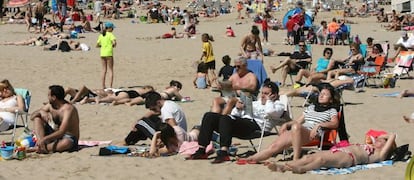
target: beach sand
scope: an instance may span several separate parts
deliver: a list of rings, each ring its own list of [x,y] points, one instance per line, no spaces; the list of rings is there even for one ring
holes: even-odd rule
[[[131,19],[112,20],[116,27],[114,31],[118,44],[115,50],[115,76],[114,87],[123,87],[141,85],[152,85],[160,91],[173,79],[183,82],[182,95],[191,97],[194,102],[180,103],[187,116],[189,127],[199,124],[203,114],[209,111],[212,99],[220,94],[208,90],[194,89],[192,83],[196,70],[191,66],[201,55],[201,33],[208,33],[214,36],[213,46],[216,59],[217,72],[222,65],[221,57],[227,54],[233,59],[237,57],[241,40],[250,30],[252,22],[235,20],[237,15],[233,13],[215,18],[200,18],[200,23],[197,27],[197,36],[193,39],[139,40],[135,37],[156,37],[170,30],[170,25],[156,24],[131,23]],[[399,162],[392,166],[360,171],[347,175],[326,176],[306,174],[296,175],[289,172],[284,174],[271,172],[262,165],[236,165],[233,161],[212,166],[208,161],[185,161],[183,156],[162,157],[153,159],[138,157],[114,156],[97,156],[100,147],[91,147],[72,153],[59,153],[48,155],[29,154],[23,161],[13,160],[0,162],[3,170],[0,174],[0,179],[114,179],[334,179],[403,179],[407,163]],[[28,88],[32,94],[30,112],[40,108],[47,99],[48,86],[54,84],[78,88],[84,85],[91,88],[99,88],[101,69],[99,49],[94,47],[99,33],[86,33],[84,39],[78,39],[92,47],[89,52],[75,52],[65,53],[54,51],[43,51],[41,47],[0,45],[0,59],[2,66],[0,77],[9,79],[14,87]],[[413,98],[402,99],[381,97],[372,97],[373,94],[401,91],[414,85],[413,80],[397,80],[397,85],[394,89],[366,88],[366,92],[344,91],[343,98],[350,104],[345,106],[345,119],[351,142],[364,142],[364,133],[370,129],[379,129],[397,133],[397,144],[413,144],[412,133],[414,125],[405,123],[401,116],[413,113]],[[132,124],[146,112],[144,105],[130,107],[123,105],[115,106],[86,104],[77,106],[80,116],[81,140],[122,140],[130,130]],[[363,42],[369,36],[380,42],[387,41],[395,43],[400,36],[400,32],[387,32],[376,22],[375,16],[366,18],[348,18],[358,24],[352,24],[352,35],[358,34]],[[24,25],[0,25],[0,41],[13,41],[25,39],[36,34],[27,34]],[[282,44],[286,34],[285,30],[274,31],[270,30],[269,35],[270,45],[264,45],[278,52],[291,52],[293,47]],[[264,63],[270,78],[275,81],[281,81],[280,71],[272,75],[269,66],[280,62],[284,57],[265,57]],[[294,117],[298,117],[302,111],[303,98],[292,98]],[[343,58],[348,54],[349,46],[335,46],[333,58]],[[314,24],[319,24],[321,20],[328,20],[339,15],[334,12],[320,12]],[[313,61],[320,57],[325,46],[313,45]],[[231,25],[236,34],[236,38],[224,38],[226,25]],[[271,143],[277,136],[265,137],[264,148]],[[247,146],[249,142],[234,138],[234,142]],[[274,13],[278,19],[282,18],[285,11]],[[0,140],[8,140],[11,136],[0,136]],[[183,7],[186,2],[180,0],[177,4]],[[281,158],[280,155],[269,160],[275,161]],[[179,25],[176,29],[180,32],[183,26]],[[248,150],[240,148],[240,153]],[[393,55],[395,51],[391,50],[389,54]],[[18,136],[22,129],[18,128]],[[145,14],[144,10],[138,13]],[[235,24],[242,21],[240,25]]]

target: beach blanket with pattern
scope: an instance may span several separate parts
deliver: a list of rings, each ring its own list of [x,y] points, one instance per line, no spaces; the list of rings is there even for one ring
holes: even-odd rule
[[[381,167],[386,166],[391,166],[393,165],[393,161],[391,160],[386,160],[388,161],[383,161],[381,162],[368,164],[362,165],[358,165],[346,168],[330,168],[326,170],[313,170],[308,172],[312,174],[329,175],[339,175],[350,174],[355,172],[359,170],[364,170]]]

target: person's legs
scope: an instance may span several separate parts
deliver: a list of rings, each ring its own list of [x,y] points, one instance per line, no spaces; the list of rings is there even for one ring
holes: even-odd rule
[[[141,97],[137,97],[132,99],[131,100],[130,98],[128,102],[123,102],[127,105],[130,106],[135,105],[139,105],[144,103],[145,101],[145,99]],[[118,103],[121,103],[121,101],[118,101]]]
[[[226,103],[224,99],[221,97],[215,97],[213,100],[211,110],[211,112],[216,113],[222,113],[222,106]]]
[[[305,69],[300,69],[295,79],[295,82],[301,82],[301,81],[303,77],[308,78],[310,75],[311,74],[309,70]]]
[[[205,113],[202,119],[199,136],[198,139],[198,143],[201,148],[205,148],[210,142],[212,138],[213,132],[214,131],[219,129],[219,120],[222,116],[221,114],[210,112],[206,112],[208,113]]]
[[[230,100],[227,100],[226,104],[222,112],[222,115],[226,115],[230,114],[233,108],[236,104],[238,100],[237,98],[233,97],[231,98],[228,99]]]
[[[86,86],[82,86],[79,90],[75,95],[74,97],[73,95],[73,99],[69,102],[74,103],[81,100],[84,96],[88,94],[89,90]]]
[[[275,67],[273,66],[271,66],[272,73],[274,73],[281,68],[286,66],[291,63],[292,60],[289,58],[285,59],[285,60],[281,62],[282,63]]]
[[[269,158],[275,154],[278,153],[282,152],[285,148],[287,148],[292,145],[292,132],[290,131],[288,131],[282,134],[275,140],[272,143],[269,147],[246,159],[249,161],[255,161],[257,162],[265,160]]]
[[[281,73],[282,75],[282,86],[285,86],[286,84],[286,80],[289,70],[290,70],[289,67],[288,68],[287,66],[283,68]]]
[[[308,172],[306,171],[317,169],[323,167],[330,167],[341,168],[353,166],[354,160],[349,153],[341,152],[337,152],[333,153],[330,151],[321,151],[314,154],[306,156],[298,161],[294,161],[290,163],[285,164],[291,168],[292,168],[293,173],[295,173],[302,174]]]
[[[107,67],[108,57],[101,57],[102,67],[103,70],[101,76],[102,88],[105,89],[106,89],[105,83],[106,77]]]
[[[113,86],[113,78],[114,80],[113,73],[113,69],[114,63],[113,56],[109,57],[108,58],[108,63],[107,61],[109,70],[110,87],[111,89]]]
[[[323,73],[315,73],[311,74],[308,78],[307,84],[308,82],[308,84],[313,83],[317,83],[324,79],[326,79],[326,75]]]
[[[304,128],[301,124],[296,123],[294,124],[293,124],[291,128],[292,136],[293,157],[293,160],[297,160],[299,159],[301,155],[302,145],[307,143],[310,142],[309,136],[310,138],[310,132],[309,130]]]

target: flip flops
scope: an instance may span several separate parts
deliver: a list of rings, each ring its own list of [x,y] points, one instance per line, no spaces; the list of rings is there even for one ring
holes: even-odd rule
[[[260,164],[262,163],[252,160],[242,159],[238,159],[236,162],[236,164],[240,165],[253,164]]]

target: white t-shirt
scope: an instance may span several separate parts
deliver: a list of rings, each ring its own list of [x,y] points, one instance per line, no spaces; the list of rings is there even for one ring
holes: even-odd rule
[[[252,101],[253,113],[253,118],[248,115],[243,111],[238,111],[237,108],[233,108],[231,115],[250,119],[254,119],[261,129],[265,128],[265,131],[270,131],[277,125],[289,121],[282,118],[283,113],[286,111],[285,106],[285,104],[278,100],[276,101],[267,100],[264,106],[262,103],[260,99],[256,101]],[[263,126],[265,119],[269,119],[265,125]]]
[[[409,37],[405,42],[402,37],[400,37],[396,44],[400,44],[405,47],[408,48],[410,48],[414,46],[414,39],[413,37]]]
[[[90,49],[90,48],[87,44],[83,43],[79,43],[81,44],[79,45],[82,51],[89,51]]]
[[[184,113],[179,105],[172,101],[167,100],[163,102],[165,103],[164,104],[161,109],[161,116],[162,122],[164,122],[165,123],[167,119],[171,119],[169,118],[175,119],[177,125],[184,129],[186,132],[187,130],[187,125],[186,118]]]

